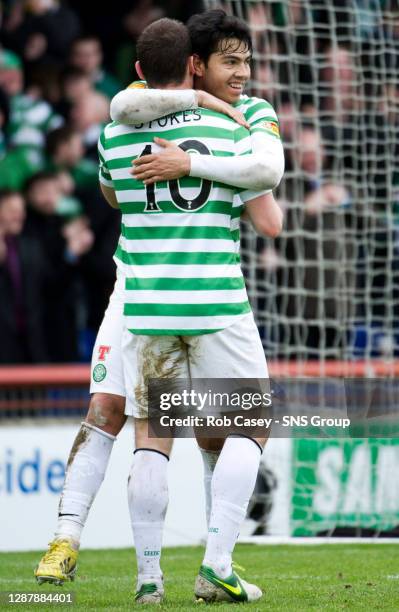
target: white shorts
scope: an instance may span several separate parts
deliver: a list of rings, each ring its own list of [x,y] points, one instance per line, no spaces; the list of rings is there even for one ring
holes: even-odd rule
[[[254,378],[263,379],[268,378],[267,363],[258,330],[252,313],[248,313],[239,319],[236,323],[221,331],[215,333],[193,336],[156,336],[134,335],[126,329],[123,330],[122,343],[123,367],[127,393],[125,413],[138,418],[148,418],[148,402],[147,383],[150,378],[218,378],[222,379],[235,378]]]
[[[117,273],[117,280],[101,325],[99,329],[93,351],[91,365],[91,378],[90,393],[107,393],[125,396],[125,386],[123,373],[122,352],[123,310],[123,281]]]

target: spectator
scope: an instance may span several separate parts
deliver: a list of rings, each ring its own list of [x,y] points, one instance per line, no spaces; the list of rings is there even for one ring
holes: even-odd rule
[[[392,159],[396,159],[395,138],[397,131],[394,117],[390,116],[389,109],[394,107],[394,97],[389,97],[377,80],[386,76],[380,65],[381,57],[363,44],[364,57],[354,53],[349,45],[328,46],[326,54],[327,62],[321,73],[322,84],[324,88],[324,98],[322,109],[324,115],[323,136],[328,152],[328,166],[331,173],[351,189],[353,204],[350,214],[351,226],[349,230],[359,246],[357,256],[357,288],[358,292],[355,336],[366,336],[362,349],[368,348],[372,345],[373,328],[381,328],[389,317],[397,317],[397,260],[394,245],[395,230],[392,221],[392,183],[388,177],[395,181]],[[388,103],[385,108],[381,103],[384,94]],[[361,348],[356,339],[355,350]]]
[[[277,75],[277,81],[297,104],[298,108],[304,104],[303,97],[312,94],[314,87],[314,69],[309,62],[309,57],[315,41],[308,26],[312,21],[312,8],[310,3],[304,3],[297,0],[287,0],[289,1],[272,4],[273,21],[278,27],[276,34],[278,45],[274,50],[276,61],[275,71]],[[295,62],[290,61],[294,54]]]
[[[164,9],[156,4],[153,0],[138,0],[129,10],[124,16],[122,21],[124,30],[125,39],[119,46],[116,53],[116,59],[115,72],[120,82],[126,84],[135,80],[137,76],[134,69],[134,65],[136,57],[135,47],[137,38],[141,33],[149,24],[165,15]]]
[[[0,196],[0,323],[1,332],[0,353],[0,364],[38,363],[48,361],[46,349],[44,326],[43,286],[44,280],[44,261],[39,239],[22,234],[25,217],[25,201],[19,193],[10,191],[1,191]]]
[[[57,106],[57,110],[68,122],[71,109],[74,103],[90,94],[93,90],[90,79],[86,73],[80,69],[71,67],[67,67],[60,73],[60,97]]]
[[[329,113],[339,122],[344,122],[352,112],[359,112],[361,109],[361,105],[363,97],[359,95],[359,73],[358,66],[355,65],[355,57],[348,46],[338,45],[331,45],[326,49],[324,66],[321,71],[320,77],[322,90],[322,105],[321,109],[325,113]]]
[[[75,101],[72,105],[69,116],[72,126],[82,134],[84,144],[89,154],[94,158],[96,154],[97,143],[103,126],[109,119],[109,102],[107,98],[98,92],[91,91],[88,95]]]
[[[21,190],[26,180],[31,176],[43,168],[44,158],[42,151],[33,147],[23,146],[19,146],[8,151],[0,161],[0,189]]]
[[[171,18],[177,19],[181,21],[186,22],[192,15],[203,12],[205,9],[203,0],[190,0],[189,3],[184,0],[164,0],[160,3],[165,10],[166,15]]]
[[[23,58],[25,63],[30,67],[34,64],[50,64],[54,63],[61,64],[66,60],[71,42],[80,33],[80,23],[77,14],[57,0],[25,0],[23,4],[25,11],[23,15],[18,17],[13,23],[6,22],[7,41],[12,44],[12,48]]]
[[[272,103],[277,100],[277,90],[278,92],[277,79],[275,73],[268,62],[259,60],[254,71],[253,88],[253,92],[256,96],[267,100]]]
[[[74,182],[77,189],[93,189],[98,190],[98,164],[91,160],[84,158],[85,151],[81,132],[69,126],[64,126],[49,133],[47,137],[46,148],[49,170],[67,170],[70,174]]]
[[[27,233],[41,241],[46,260],[46,280],[43,290],[43,296],[45,305],[46,341],[51,361],[57,362],[78,361],[77,329],[79,270],[80,257],[89,251],[93,242],[93,235],[85,218],[77,217],[68,223],[57,212],[62,195],[61,186],[55,174],[43,172],[33,176],[26,185],[26,195],[28,204]]]
[[[297,146],[293,151],[292,166],[283,185],[285,199],[279,201],[286,210],[286,235],[279,240],[277,252],[273,257],[274,265],[286,264],[278,272],[281,312],[285,313],[280,328],[280,345],[289,345],[295,354],[307,359],[317,359],[322,349],[326,357],[339,358],[348,332],[347,325],[353,302],[352,298],[355,287],[355,255],[352,243],[346,239],[346,211],[350,201],[350,194],[342,184],[330,180],[324,171],[325,154],[319,131],[309,123],[300,128]],[[262,262],[268,267],[268,262]]]
[[[80,68],[68,67],[61,73],[61,91],[64,101],[71,104],[83,98],[91,92],[93,91],[91,82],[89,76]]]
[[[18,55],[6,49],[0,49],[0,85],[7,93],[10,97],[21,93],[23,89],[23,80],[22,63]]]
[[[136,3],[136,0],[119,0],[113,3],[112,10],[108,10],[107,5],[97,5],[95,11],[90,3],[79,0],[68,0],[68,5],[76,11],[79,15],[82,25],[83,32],[90,32],[95,34],[100,39],[107,67],[110,68],[114,63],[114,54],[123,34],[122,20],[127,11]],[[113,75],[116,72],[112,70]]]
[[[68,126],[64,126],[49,134],[47,141],[48,164],[50,169],[58,171],[62,170],[64,184],[69,182],[67,176],[72,184],[72,188],[67,195],[79,198],[94,234],[94,243],[92,248],[81,260],[81,270],[83,277],[87,310],[86,327],[90,330],[88,335],[93,336],[101,322],[115,279],[115,266],[112,258],[120,230],[120,214],[105,203],[98,188],[98,164],[91,160],[83,157],[84,151],[81,133]],[[71,203],[69,198],[63,203]],[[91,353],[88,346],[87,353]]]
[[[272,22],[270,14],[270,5],[268,6],[263,3],[258,2],[256,3],[251,3],[248,7],[248,15],[247,19],[253,34],[253,46],[255,52],[269,51],[269,56],[270,54],[272,41],[269,35],[269,26]],[[274,52],[277,50],[275,47]]]
[[[83,210],[82,204],[75,193],[75,184],[71,176],[67,170],[60,169],[55,171],[55,174],[57,179],[61,194],[57,207],[57,214],[65,218],[72,219],[82,214]]]
[[[95,89],[106,96],[111,99],[123,87],[115,78],[105,71],[102,66],[103,58],[103,54],[100,41],[96,36],[90,35],[85,35],[79,37],[73,41],[70,54],[70,62],[71,66],[81,69],[89,78]]]
[[[56,110],[61,100],[61,69],[57,66],[41,65],[31,69],[27,75],[27,81],[25,91],[30,97],[37,100],[41,99],[47,102]]]
[[[348,0],[334,0],[333,6],[330,0],[320,0],[314,4],[312,18],[314,25],[314,30],[319,49],[322,50],[330,45],[332,40],[339,40],[346,44],[353,40],[356,26],[356,12],[352,7]]]
[[[36,99],[23,93],[23,78],[21,61],[15,54],[2,50],[0,58],[0,82],[9,100],[9,120],[6,127],[5,135],[9,149],[6,154],[0,162],[0,188],[20,190],[27,179],[33,174],[42,168],[44,163],[43,150],[46,131],[59,126],[62,122],[62,118],[55,113],[50,105],[45,101]]]
[[[7,149],[7,139],[6,135],[7,127],[9,119],[9,100],[7,94],[0,88],[0,160],[5,156]]]
[[[343,180],[346,185],[350,185],[354,190],[353,195],[356,202],[362,201],[362,183],[367,180],[366,168],[361,165],[364,159],[362,144],[366,127],[363,106],[364,98],[360,89],[359,72],[355,64],[355,59],[349,48],[341,45],[327,47],[324,65],[320,72],[320,111],[323,116],[322,130],[324,143],[326,148],[326,165],[338,180]],[[359,180],[353,181],[354,175]]]

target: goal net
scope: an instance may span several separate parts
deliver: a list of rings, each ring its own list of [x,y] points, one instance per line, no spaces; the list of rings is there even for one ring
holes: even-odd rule
[[[376,360],[393,363],[399,354],[399,80],[399,6],[396,0],[227,0],[222,2],[207,0],[206,8],[221,8],[241,18],[250,26],[254,45],[252,80],[247,91],[272,103],[278,115],[286,159],[285,176],[275,195],[286,214],[283,235],[273,242],[257,236],[244,223],[242,230],[242,259],[250,297],[268,359],[306,364],[317,363],[321,376],[326,363],[332,376],[345,374],[344,364],[361,363],[360,376],[374,376]],[[367,534],[395,529],[399,522],[399,489],[392,480],[399,464],[398,447],[393,439],[367,439],[359,440],[291,440],[284,474],[276,474],[281,493],[282,480],[289,477],[290,489],[284,490],[290,534],[300,535],[325,533]],[[281,441],[276,440],[264,457],[279,469]],[[270,476],[268,502],[276,489]],[[379,374],[393,374],[387,369]]]
[[[398,71],[399,45],[398,4],[387,0],[283,1],[232,0],[224,2],[207,1],[208,8],[220,7],[244,19],[251,28],[254,45],[253,79],[248,91],[273,103],[279,117],[286,158],[285,176],[275,195],[285,210],[285,229],[281,238],[273,243],[260,238],[243,228],[243,258],[251,299],[268,357],[303,359],[351,359],[396,356],[399,351],[399,268],[397,230],[399,172],[398,143],[399,92]]]

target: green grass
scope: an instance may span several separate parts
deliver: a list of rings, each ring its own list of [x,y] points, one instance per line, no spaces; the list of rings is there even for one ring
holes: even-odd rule
[[[261,601],[250,605],[251,610],[285,611],[314,610],[399,610],[399,548],[395,545],[339,545],[295,546],[274,546],[240,545],[236,546],[235,559],[247,569],[241,576],[258,584],[265,593]],[[62,588],[46,584],[39,587],[33,580],[33,568],[40,558],[40,553],[0,553],[0,591],[51,592],[75,592],[76,601],[74,605],[20,605],[6,606],[0,603],[0,609],[29,610],[55,609],[86,610],[131,610],[134,606],[133,599],[135,572],[134,550],[130,549],[121,550],[82,551],[79,560],[78,574],[75,582],[66,584]],[[165,575],[166,600],[161,609],[170,610],[201,610],[205,607],[193,604],[193,583],[201,561],[203,549],[199,547],[169,548],[164,550],[162,564]],[[214,604],[211,609],[222,610],[232,610],[229,604]],[[234,610],[245,604],[236,604]]]

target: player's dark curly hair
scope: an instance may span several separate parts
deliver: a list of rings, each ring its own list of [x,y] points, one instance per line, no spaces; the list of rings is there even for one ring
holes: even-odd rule
[[[136,49],[141,68],[148,83],[151,87],[172,84],[180,84],[185,78],[187,67],[187,62],[191,54],[191,43],[187,27],[179,21],[167,18],[162,18],[149,25],[139,37]]]
[[[228,15],[223,10],[217,9],[198,14],[192,16],[187,23],[192,45],[192,52],[197,55],[207,64],[210,55],[218,50],[223,51],[232,51],[230,40],[234,39],[245,45],[247,51],[252,52],[252,42],[249,28],[245,22],[234,16]]]

